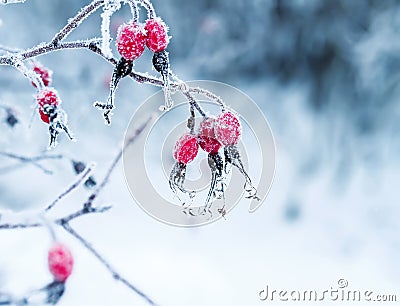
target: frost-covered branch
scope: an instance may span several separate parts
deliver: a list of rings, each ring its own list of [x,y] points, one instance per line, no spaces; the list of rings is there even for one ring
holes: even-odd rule
[[[144,299],[151,305],[156,305],[154,301],[147,295],[140,290],[114,269],[110,263],[81,235],[71,227],[70,222],[85,215],[103,213],[109,210],[112,206],[107,206],[93,207],[93,203],[97,198],[99,194],[106,186],[109,181],[111,175],[115,169],[121,158],[125,149],[134,142],[147,126],[153,118],[149,117],[135,132],[126,142],[123,148],[118,153],[107,170],[103,179],[95,191],[91,193],[86,202],[82,204],[82,208],[63,217],[50,220],[41,212],[36,216],[29,216],[25,218],[30,220],[20,220],[13,214],[9,215],[0,213],[0,230],[23,229],[41,227],[46,227],[49,223],[60,226],[79,241],[86,249],[92,253],[111,274],[114,279],[122,283]],[[44,210],[44,214],[55,207],[58,202],[62,200],[82,183],[92,170],[93,164],[84,170],[78,179],[63,192],[49,205]],[[12,304],[12,300],[7,300],[4,305]],[[10,157],[15,157],[11,153]],[[2,301],[0,301],[1,306]]]
[[[111,274],[114,279],[122,283],[130,289],[136,293],[144,299],[151,305],[157,305],[151,298],[131,283],[127,279],[120,275],[102,255],[85,239],[77,232],[71,227],[69,223],[66,223],[62,225],[64,229],[74,237],[88,250],[100,261]]]
[[[17,154],[0,151],[0,156],[1,156],[19,161],[23,164],[30,164],[36,167],[41,170],[46,174],[52,174],[54,173],[50,170],[46,168],[39,163],[40,161],[47,160],[61,159],[64,157],[61,155],[51,155],[43,154],[38,156],[30,157],[19,155]],[[18,168],[18,165],[14,166],[9,166],[4,168],[0,168],[0,173],[3,173]]]
[[[86,168],[77,180],[63,192],[49,205],[45,208],[45,211],[48,211],[53,208],[56,204],[80,185],[89,175],[93,169],[94,168],[94,164],[91,164],[90,166]]]
[[[43,84],[36,74],[25,68],[22,62],[51,52],[68,49],[87,49],[96,53],[112,64],[117,67],[119,61],[112,57],[112,53],[109,44],[110,40],[109,31],[109,20],[112,14],[120,8],[121,1],[117,0],[95,0],[86,6],[61,29],[50,42],[40,44],[27,50],[21,50],[4,47],[0,49],[7,53],[0,57],[0,65],[11,65],[17,68],[34,83],[39,85],[39,89],[43,88]],[[191,88],[177,78],[172,72],[169,66],[167,53],[156,59],[168,61],[160,65],[159,69],[155,66],[157,71],[161,72],[162,78],[151,76],[146,73],[139,73],[132,70],[127,73],[131,78],[140,83],[144,83],[162,87],[165,91],[167,110],[171,107],[170,95],[168,92],[169,88],[177,91],[186,92],[197,93],[220,105],[224,109],[224,104],[220,98],[208,91],[200,88]],[[80,41],[64,42],[63,40],[74,30],[91,14],[101,7],[103,7],[102,20],[102,39],[95,38],[84,41]],[[137,3],[141,5],[147,10],[149,19],[153,19],[157,17],[150,1],[146,0],[123,0],[130,5],[134,22],[138,20],[138,12]],[[115,104],[103,105],[96,103],[97,106],[105,110],[105,114],[106,122],[109,123],[109,115]],[[195,100],[189,99],[188,103],[196,105],[196,109],[200,109]],[[174,82],[169,80],[169,75],[178,81]],[[161,54],[163,52],[156,52],[155,55]],[[114,86],[116,88],[117,82]],[[153,63],[155,64],[153,57]]]

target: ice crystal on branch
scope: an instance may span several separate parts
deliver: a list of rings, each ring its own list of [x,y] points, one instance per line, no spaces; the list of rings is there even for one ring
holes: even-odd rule
[[[67,125],[67,115],[61,107],[61,99],[56,89],[51,87],[51,72],[36,62],[36,58],[57,51],[80,49],[95,53],[113,66],[109,95],[105,103],[96,102],[95,106],[101,109],[106,123],[111,124],[110,118],[115,107],[115,94],[121,79],[129,77],[141,84],[148,84],[162,88],[165,96],[163,111],[170,111],[173,105],[172,93],[181,93],[186,99],[190,115],[187,128],[182,137],[178,139],[172,154],[176,161],[170,175],[169,183],[171,188],[184,205],[190,205],[196,196],[196,192],[185,189],[185,178],[187,168],[198,155],[199,147],[208,153],[208,164],[211,171],[210,188],[204,205],[198,213],[209,213],[215,199],[224,199],[226,176],[230,165],[236,166],[246,179],[246,188],[254,199],[256,191],[243,167],[237,145],[241,135],[239,118],[231,112],[227,112],[225,104],[220,97],[202,88],[192,87],[178,78],[171,66],[167,49],[170,42],[168,31],[169,27],[157,15],[150,0],[93,0],[85,6],[56,33],[51,40],[24,50],[0,46],[0,64],[14,67],[34,85],[30,87],[35,98],[38,116],[44,124],[48,125],[51,147],[56,146],[58,135],[64,131],[71,140],[73,138]],[[122,156],[123,148],[112,162],[103,180],[98,183],[90,176],[91,166],[87,167],[81,162],[72,163],[79,178],[51,203],[46,205],[35,220],[4,223],[4,218],[0,219],[0,229],[22,229],[36,227],[47,227],[54,237],[52,226],[59,226],[78,241],[99,260],[115,279],[145,299],[148,304],[155,305],[154,301],[117,272],[99,253],[95,248],[70,225],[70,221],[85,215],[102,213],[110,210],[109,206],[96,207],[95,202]],[[66,281],[72,272],[73,260],[70,252],[58,244],[49,253],[48,258],[49,268],[54,278],[53,282],[34,292],[35,297],[41,295],[43,303],[56,304],[64,293]],[[80,186],[84,181],[87,186],[94,187],[87,199],[81,203],[81,208],[57,219],[47,220],[45,214],[54,209],[64,197]],[[91,14],[101,9],[101,39],[71,40],[67,39]],[[132,15],[120,28],[115,38],[110,33],[110,18],[122,7],[121,2],[129,5]],[[201,96],[220,107],[220,114],[217,118],[207,117],[207,113],[197,101],[197,96]],[[145,52],[153,52],[147,71],[139,72],[134,70],[134,62],[147,58],[140,56]],[[0,294],[0,298],[5,297],[4,305],[29,305],[33,294],[15,302],[5,294]],[[17,115],[7,110],[7,124],[13,126],[18,122]],[[128,141],[128,146],[143,131],[152,118],[150,118],[137,131],[134,137]],[[138,6],[142,6],[147,14],[147,19],[141,24]],[[199,113],[203,120],[198,130],[195,120],[195,112]],[[118,53],[112,54],[110,42],[115,39]],[[23,1],[3,0],[2,4],[18,3]],[[216,211],[225,216],[225,204]],[[152,65],[158,75],[149,74]],[[33,157],[29,162],[39,166]],[[62,98],[72,105],[77,102]],[[20,161],[28,161],[23,156],[19,156]],[[71,111],[70,116],[77,115]]]
[[[111,39],[110,34],[110,19],[114,12],[115,12],[120,9],[121,5],[120,5],[119,1],[110,0],[106,0],[103,9],[103,13],[101,14],[102,22],[101,26],[102,40],[101,50],[106,57],[112,58],[113,56],[112,51],[110,47],[110,43]]]

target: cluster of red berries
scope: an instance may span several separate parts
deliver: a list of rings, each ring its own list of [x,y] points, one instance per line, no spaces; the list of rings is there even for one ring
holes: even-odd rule
[[[183,164],[187,164],[194,160],[197,155],[199,147],[209,154],[217,154],[219,150],[222,146],[227,146],[236,145],[240,139],[241,135],[241,127],[240,122],[237,116],[231,112],[227,111],[221,113],[217,118],[207,117],[201,122],[197,135],[188,133],[179,138],[175,145],[173,154],[176,161]]]
[[[243,167],[237,145],[240,139],[242,133],[241,126],[239,119],[233,112],[227,111],[222,111],[217,118],[211,117],[205,117],[200,124],[197,133],[194,133],[194,128],[190,133],[186,133],[177,140],[173,152],[176,163],[171,172],[170,177],[170,187],[176,195],[178,190],[184,193],[188,193],[192,197],[193,192],[188,191],[183,187],[186,173],[186,165],[193,161],[196,157],[200,148],[208,153],[208,163],[212,173],[211,184],[204,209],[201,213],[208,212],[213,199],[218,199],[224,196],[224,182],[227,172],[227,165],[230,164],[239,168],[240,172],[246,175],[246,181],[248,177]],[[219,152],[222,147],[224,148],[224,160]],[[224,212],[223,208],[220,213]]]
[[[35,64],[33,68],[33,72],[36,73],[43,83],[44,87],[39,90],[36,96],[36,100],[38,111],[40,117],[43,122],[49,125],[50,141],[50,147],[55,145],[58,134],[62,131],[66,132],[70,139],[73,139],[66,124],[66,116],[64,112],[60,106],[62,102],[57,92],[53,87],[47,87],[51,84],[52,78],[51,79],[52,72],[48,69],[37,64]],[[32,85],[37,88],[39,87],[32,81]]]
[[[45,88],[39,91],[36,96],[36,100],[38,105],[38,110],[41,120],[46,123],[49,124],[51,120],[51,116],[55,114],[57,107],[61,104],[61,100],[58,95],[57,91],[53,88],[47,87],[51,84],[52,78],[52,72],[48,69],[35,63],[33,68],[33,72],[35,72],[42,81]],[[35,88],[38,88],[37,84],[36,85],[33,81],[32,84]]]
[[[169,42],[168,29],[164,22],[158,17],[152,19],[148,19],[144,25],[138,23],[134,21],[121,25],[118,31],[117,42],[117,48],[120,54],[127,60],[134,60],[143,54],[146,45],[152,52],[161,52],[165,50]]]
[[[104,111],[104,116],[106,124],[111,124],[110,117],[114,108],[114,98],[117,87],[121,79],[127,76],[132,72],[133,66],[133,61],[142,55],[146,46],[154,53],[152,62],[155,69],[161,73],[164,83],[164,88],[168,91],[168,79],[169,63],[168,54],[165,50],[169,44],[168,29],[160,17],[155,17],[147,20],[145,24],[141,24],[133,20],[126,24],[121,25],[118,30],[116,44],[118,51],[122,57],[115,66],[110,84],[110,89],[109,96],[106,103],[100,102],[95,102],[94,106]]]

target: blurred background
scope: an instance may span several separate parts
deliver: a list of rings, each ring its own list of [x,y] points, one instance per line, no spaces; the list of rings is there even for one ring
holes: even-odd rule
[[[121,163],[98,202],[115,206],[105,215],[84,217],[73,224],[121,273],[162,305],[263,305],[257,294],[268,285],[277,290],[325,290],[336,286],[340,277],[348,280],[350,290],[371,290],[379,294],[396,294],[400,300],[400,240],[399,236],[400,128],[400,6],[398,1],[332,0],[197,0],[153,0],[156,11],[170,27],[171,42],[168,48],[173,71],[183,80],[206,79],[228,83],[244,91],[259,105],[271,125],[277,148],[277,164],[275,180],[266,202],[255,214],[248,214],[245,199],[222,221],[203,227],[188,229],[170,227],[149,217],[135,204],[126,187]],[[69,124],[79,142],[72,143],[62,136],[59,146],[51,153],[64,155],[63,159],[42,162],[53,174],[49,175],[29,164],[10,170],[9,166],[19,162],[0,156],[0,209],[18,213],[39,209],[50,202],[75,178],[70,159],[97,163],[95,178],[100,179],[120,147],[130,118],[138,106],[158,89],[123,79],[117,93],[117,106],[111,127],[105,126],[100,112],[92,107],[93,101],[106,99],[112,67],[90,52],[73,50],[54,53],[37,58],[43,65],[53,70],[53,81],[63,100],[63,107],[69,115]],[[35,89],[15,69],[2,66],[0,76],[0,104],[12,107],[18,115],[19,123],[12,128],[5,122],[6,112],[0,108],[1,122],[0,151],[30,156],[41,154],[47,145],[47,128],[33,111]],[[30,0],[25,3],[0,7],[0,44],[11,47],[27,48],[49,39],[88,1]],[[50,279],[45,263],[50,236],[43,230],[0,231],[0,290],[18,294],[40,286]],[[58,238],[69,244],[76,257],[76,267],[60,305],[108,305],[132,303],[146,305],[140,298],[115,281],[90,253],[60,230]],[[100,12],[88,18],[69,39],[81,39],[100,36]],[[61,216],[78,208],[89,191],[82,187],[61,204],[54,214]],[[129,19],[129,9],[125,6],[112,17],[113,38],[119,25]],[[139,71],[151,71],[151,55],[147,51],[134,68]],[[351,304],[338,301],[334,304]]]

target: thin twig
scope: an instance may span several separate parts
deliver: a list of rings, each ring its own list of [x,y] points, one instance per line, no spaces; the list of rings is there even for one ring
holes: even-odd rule
[[[136,293],[147,301],[151,305],[157,305],[152,299],[122,276],[117,272],[103,256],[93,247],[91,243],[90,243],[75,231],[69,224],[70,223],[66,223],[62,225],[65,230],[78,240],[82,245],[96,257],[111,274],[114,279],[121,282]]]
[[[187,98],[191,106],[191,107],[195,107],[200,114],[201,116],[206,117],[206,113],[205,113],[197,102],[191,94],[190,94],[188,90],[187,92],[183,92],[183,93]]]
[[[43,171],[46,174],[50,174],[54,173],[52,171],[47,169],[37,162],[44,160],[53,159],[61,159],[64,157],[61,155],[43,155],[32,157],[28,157],[12,153],[4,152],[0,151],[0,156],[2,156],[17,160],[21,162],[26,164],[29,163]],[[0,172],[4,172],[20,168],[18,166],[14,167],[9,166],[9,167],[4,168],[0,169]]]
[[[134,134],[127,140],[124,146],[118,153],[109,167],[105,176],[94,192],[89,196],[85,204],[85,207],[92,207],[92,205],[95,200],[108,182],[111,175],[116,166],[120,160],[122,156],[125,149],[134,142],[137,138],[143,131],[152,119],[152,117],[149,117],[139,128],[135,130]]]
[[[92,214],[103,213],[111,209],[111,206],[101,206],[103,207],[89,208],[91,209],[86,208],[82,208],[75,212],[63,217],[55,219],[53,221],[49,221],[59,225],[61,225],[75,219],[85,215]],[[41,227],[45,225],[43,220],[31,223],[24,222],[12,223],[6,223],[0,224],[0,230],[25,229],[39,227]],[[0,222],[2,216],[0,213]]]
[[[51,209],[62,199],[80,185],[83,180],[90,174],[94,167],[94,164],[90,164],[75,182],[64,191],[49,205],[45,208],[45,212],[49,211]]]
[[[50,45],[57,46],[59,42],[69,35],[74,29],[78,27],[81,22],[92,13],[95,11],[104,4],[104,0],[95,0],[97,1],[92,1],[90,4],[85,7],[73,18],[68,22],[66,26],[59,31],[52,40]]]

